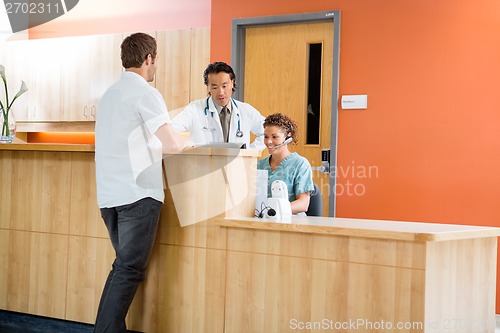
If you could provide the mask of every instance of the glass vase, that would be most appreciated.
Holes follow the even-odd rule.
[[[0,143],[12,143],[16,135],[16,121],[13,113],[11,109],[5,118],[3,112],[0,111],[0,123],[1,127],[0,132]]]

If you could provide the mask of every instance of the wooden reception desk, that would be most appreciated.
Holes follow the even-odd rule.
[[[186,226],[219,216],[224,217],[234,216],[239,217],[254,217],[255,195],[256,163],[261,151],[253,150],[222,148],[205,148],[201,147],[188,150],[180,154],[170,155],[164,155],[163,164],[164,177],[168,182],[168,188],[181,226]]]
[[[251,151],[194,150],[165,161],[165,172],[169,185],[162,211],[158,234],[146,278],[133,302],[127,321],[130,329],[150,333],[217,332],[235,333],[284,332],[399,332],[494,333],[497,240],[500,228],[332,218],[293,218],[289,224],[253,218],[252,187],[252,177],[258,155]],[[0,232],[0,309],[89,323],[94,321],[100,294],[114,255],[96,205],[94,157],[92,147],[1,145],[0,150],[0,174],[2,178]]]
[[[338,332],[458,332],[493,333],[495,324],[495,301],[497,238],[500,234],[499,228],[338,218],[296,217],[283,223],[270,220],[237,218],[216,220],[217,224],[228,228],[226,256],[226,289],[225,332],[270,332],[311,331]]]

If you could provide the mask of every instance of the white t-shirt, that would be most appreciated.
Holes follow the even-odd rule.
[[[108,89],[101,99],[98,109],[95,127],[95,150],[97,198],[99,208],[114,207],[129,204],[147,197],[163,202],[164,194],[162,175],[162,145],[160,141],[154,134],[162,125],[171,122],[165,103],[161,95],[155,88],[150,86],[143,77],[133,72],[126,71],[122,74],[121,79]]]

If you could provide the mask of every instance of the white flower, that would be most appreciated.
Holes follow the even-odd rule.
[[[2,65],[0,65],[0,75],[3,81],[6,82],[5,69],[6,68]]]
[[[10,103],[9,102],[9,98],[7,82],[5,71],[5,67],[2,65],[0,65],[0,75],[4,84],[5,94],[5,104],[0,101],[0,109],[2,113],[3,117],[3,124],[1,124],[2,129],[0,134],[3,136],[5,135],[10,136],[10,131],[8,127],[8,122],[9,112],[15,100],[28,90],[28,89],[24,81],[22,81],[21,86],[19,90]]]
[[[9,98],[7,82],[5,71],[5,67],[2,65],[0,65],[0,75],[4,83],[5,95],[6,101],[5,99],[5,104],[0,101],[0,108],[4,113],[4,117],[8,114],[15,100],[28,90],[28,89],[24,81],[22,81],[21,86],[19,90],[10,103],[9,102]]]
[[[10,109],[10,108],[16,99],[28,90],[28,89],[24,81],[22,81],[20,89],[14,97],[9,106],[8,109]]]

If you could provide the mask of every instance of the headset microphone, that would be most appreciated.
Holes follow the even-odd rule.
[[[275,149],[284,145],[286,145],[293,141],[292,137],[288,137],[284,142],[275,146],[269,148],[274,149]]]

